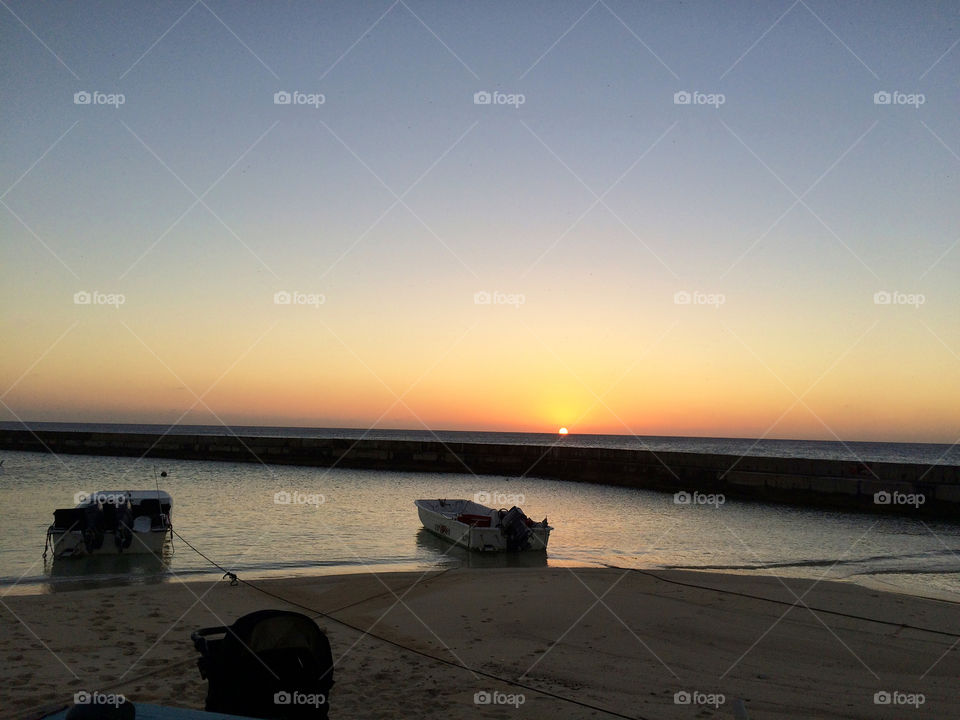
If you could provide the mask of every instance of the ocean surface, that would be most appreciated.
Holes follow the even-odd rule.
[[[215,562],[247,579],[281,576],[428,569],[462,565],[479,567],[511,565],[594,566],[704,569],[843,580],[914,594],[960,599],[960,525],[948,522],[729,501],[717,506],[676,505],[670,494],[542,479],[296,467],[253,464],[5,452],[0,477],[0,594],[50,592],[124,582],[157,582],[218,577],[223,574],[176,537],[161,559],[133,555],[49,562],[40,557],[54,508],[73,507],[75,493],[99,490],[154,488],[160,470],[168,473],[158,484],[174,498],[173,523],[178,533]],[[489,505],[519,505],[537,521],[546,517],[555,529],[546,555],[493,556],[470,554],[422,531],[413,503],[417,498],[473,498],[479,493],[491,498]],[[756,443],[750,440],[567,436],[566,444],[723,452],[921,462],[957,462],[955,449],[943,446],[884,443],[830,443],[773,440]],[[440,439],[485,442],[555,443],[556,435],[442,432]],[[359,438],[363,431],[260,428],[234,428],[236,433]],[[45,429],[105,429],[152,432],[163,426],[104,426],[44,424]],[[377,431],[367,436],[428,439],[431,432]],[[222,428],[179,427],[177,432],[228,432]],[[275,503],[276,493],[289,493],[301,503]]]

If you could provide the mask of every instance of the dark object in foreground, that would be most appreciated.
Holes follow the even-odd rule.
[[[209,680],[205,708],[209,711],[280,720],[322,720],[328,717],[330,690],[333,684],[333,659],[328,639],[312,619],[299,613],[279,610],[262,610],[240,617],[232,626],[205,628],[192,633],[191,638],[201,656],[197,663],[202,678]]]
[[[65,720],[136,720],[136,710],[133,704],[122,697],[119,701],[111,704],[104,704],[85,702],[78,702],[68,709],[65,716]]]
[[[164,706],[137,702],[135,713],[136,720],[247,720],[245,716],[223,714],[183,708]],[[43,708],[39,710],[41,714],[34,716],[25,716],[24,720],[76,720],[77,716],[72,714],[76,706],[71,706],[67,708],[59,707]],[[115,720],[115,716],[105,715],[81,716],[84,720]],[[133,705],[128,702],[132,710]]]

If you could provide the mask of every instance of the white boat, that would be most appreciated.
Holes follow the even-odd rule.
[[[172,537],[171,509],[173,501],[168,493],[160,490],[124,490],[77,494],[78,504],[73,508],[58,509],[54,511],[54,523],[48,528],[44,558],[50,550],[54,558],[75,557],[91,555],[114,555],[124,553],[149,553],[160,554],[167,539]]]
[[[546,517],[542,522],[531,521],[517,506],[507,510],[496,510],[472,501],[463,499],[422,499],[414,501],[421,521],[425,529],[450,542],[476,551],[545,551],[553,528],[548,525]]]

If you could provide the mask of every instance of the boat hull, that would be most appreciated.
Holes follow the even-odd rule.
[[[130,546],[121,551],[117,546],[114,533],[110,531],[104,532],[102,544],[99,548],[88,550],[84,541],[83,533],[79,531],[69,531],[51,530],[49,538],[53,551],[53,558],[79,557],[94,555],[143,554],[150,553],[160,555],[165,544],[172,535],[172,529],[159,529],[142,532],[134,532]]]
[[[504,552],[508,550],[506,539],[499,527],[477,527],[460,522],[453,518],[425,507],[418,503],[417,508],[421,522],[426,530],[439,537],[456,545],[479,552]],[[547,549],[551,527],[532,527],[528,545],[523,552],[536,551],[542,552]]]
[[[172,526],[171,521],[172,497],[158,487],[154,490],[103,490],[90,493],[81,491],[74,496],[78,503],[74,508],[59,508],[54,511],[54,521],[47,531],[47,541],[43,556],[52,551],[53,559],[97,555],[142,554],[160,555],[168,539],[172,539]]]

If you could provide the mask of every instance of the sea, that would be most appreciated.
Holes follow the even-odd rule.
[[[960,600],[960,523],[906,516],[883,516],[732,500],[700,505],[677,505],[670,494],[533,477],[374,471],[261,464],[15,452],[0,455],[0,596],[69,591],[88,587],[217,578],[227,569],[245,579],[351,573],[376,573],[468,567],[541,566],[703,570],[845,581],[915,595]],[[374,438],[645,449],[724,454],[960,465],[960,447],[937,444],[600,435],[358,429],[29,423],[30,429],[47,430],[339,438]],[[160,557],[133,554],[52,561],[41,556],[54,509],[74,506],[77,493],[159,487],[173,496],[173,522],[178,535]],[[499,507],[517,505],[537,521],[546,518],[554,529],[547,554],[482,555],[458,549],[422,530],[414,505],[416,498],[474,498]],[[0,423],[0,429],[24,429],[22,423]]]

